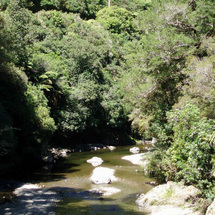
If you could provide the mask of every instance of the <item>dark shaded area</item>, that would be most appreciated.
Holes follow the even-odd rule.
[[[130,145],[135,144],[135,141],[131,139],[129,135],[128,136],[129,132],[114,130],[106,129],[106,130],[101,128],[102,130],[101,132],[89,131],[88,131],[84,133],[69,133],[66,135],[58,130],[54,135],[51,141],[53,146],[57,146],[74,148],[76,152],[77,151],[81,150],[82,151],[87,151],[91,150],[91,146],[89,145],[97,145],[101,147],[104,145],[116,145],[114,146]]]
[[[82,215],[89,214],[124,214],[122,215],[131,214],[137,215],[140,214],[144,214],[141,212],[136,212],[132,210],[126,209],[115,203],[115,200],[110,198],[103,198],[101,194],[87,191],[79,189],[75,189],[66,187],[54,187],[50,189],[34,188],[36,189],[23,189],[19,191],[19,196],[13,199],[13,201],[7,203],[0,206],[0,213],[2,214],[11,213],[15,215],[18,214],[26,214],[30,215],[45,214],[57,213],[58,214],[70,214],[74,215],[78,214]],[[74,203],[85,201],[94,201],[92,204],[81,207],[74,207]],[[55,208],[56,203],[59,205]]]
[[[80,166],[78,164],[74,164],[70,163],[67,164],[65,163],[62,165],[63,160],[59,160],[57,163],[53,164],[48,164],[41,167],[37,167],[32,173],[33,170],[27,172],[23,171],[27,169],[22,169],[22,171],[18,168],[5,172],[4,177],[5,178],[0,178],[0,205],[7,202],[11,202],[12,204],[16,198],[16,197],[13,193],[14,190],[19,187],[30,181],[32,182],[30,183],[40,183],[41,181],[46,182],[57,181],[61,180],[66,179],[64,173],[71,173],[80,170],[76,167]]]
[[[132,210],[126,209],[122,207],[118,204],[116,203],[115,199],[104,197],[99,193],[93,193],[88,191],[72,189],[62,188],[60,188],[60,191],[63,192],[63,199],[57,207],[56,212],[57,210],[57,214],[71,214],[75,215],[81,214],[79,215],[96,214],[124,214],[122,215],[131,214],[137,215],[139,214],[143,214],[143,212],[136,212]],[[75,203],[84,201],[86,200],[90,202],[90,201],[94,201],[93,203],[87,204],[79,207],[75,207]],[[128,198],[130,197],[129,195]]]
[[[143,214],[142,212],[134,211],[139,207],[135,205],[135,200],[138,196],[138,191],[123,197],[118,198],[113,196],[110,197],[104,196],[94,188],[92,192],[86,190],[90,188],[77,189],[71,188],[72,184],[72,177],[69,179],[67,174],[81,170],[81,166],[91,156],[98,155],[102,156],[106,152],[111,158],[110,159],[115,161],[121,158],[121,154],[128,153],[128,147],[117,147],[116,151],[102,150],[91,152],[90,156],[88,152],[80,153],[75,153],[65,160],[60,160],[51,167],[45,165],[43,169],[37,171],[33,174],[23,175],[23,179],[19,181],[13,180],[0,180],[1,188],[0,192],[4,192],[9,191],[10,197],[0,203],[0,214],[12,213],[13,214],[52,214],[50,213],[79,215],[92,214],[131,214]],[[34,185],[42,182],[54,182],[46,186],[55,186],[47,189],[44,187],[34,187]],[[29,191],[28,189],[22,191],[20,187],[30,182],[32,187]],[[15,196],[11,193],[18,187],[19,197]],[[115,158],[115,153],[119,153],[118,158]],[[80,157],[81,164],[75,164],[78,162]],[[93,184],[92,188],[98,187]],[[61,183],[56,183],[60,186],[54,184],[58,181]],[[89,168],[93,168],[89,163]],[[114,166],[116,164],[110,164]]]

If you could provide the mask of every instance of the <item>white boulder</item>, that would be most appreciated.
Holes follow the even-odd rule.
[[[113,187],[101,187],[97,188],[94,188],[90,190],[90,192],[95,193],[102,194],[104,196],[109,196],[120,192],[121,190],[117,188]]]
[[[108,146],[109,150],[112,151],[116,149],[116,147],[114,146]]]
[[[87,159],[87,163],[91,163],[94,167],[101,165],[103,162],[104,161],[100,158],[98,157],[94,157],[92,158],[88,160]]]
[[[151,212],[151,215],[199,215],[199,213],[198,212],[194,212],[192,209],[188,208],[183,208],[182,206],[182,208],[175,206],[170,205],[166,205],[164,206],[160,206],[158,207],[154,206]]]
[[[214,215],[215,213],[215,199],[210,206],[208,208],[206,212],[206,215]]]
[[[117,180],[119,179],[114,176],[115,170],[113,169],[108,168],[104,167],[98,167],[94,169],[92,174],[90,178],[90,181],[95,184],[109,184],[115,181],[119,181]]]
[[[140,152],[140,148],[136,147],[132,147],[134,148],[130,148],[129,151],[132,153],[136,154]]]

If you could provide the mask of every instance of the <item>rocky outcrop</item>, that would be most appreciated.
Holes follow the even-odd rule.
[[[115,170],[113,169],[108,168],[104,167],[98,167],[94,169],[92,174],[90,178],[90,181],[95,184],[109,184],[115,181],[119,181],[117,180],[119,179],[114,176]]]
[[[167,184],[157,186],[147,193],[142,195],[137,199],[136,203],[147,211],[154,215],[159,214],[159,215],[163,214],[186,215],[199,215],[204,214],[200,211],[195,211],[196,206],[199,199],[200,191],[196,188],[193,186],[186,186],[181,183],[168,182]]]
[[[208,208],[206,212],[206,215],[215,215],[215,199],[210,206]]]
[[[88,160],[87,159],[87,163],[91,163],[94,167],[101,165],[103,162],[104,161],[100,158],[98,157],[94,157],[92,158]]]
[[[136,154],[140,152],[140,148],[136,147],[132,147],[134,148],[130,148],[129,151],[132,153]]]
[[[175,206],[170,205],[166,206],[161,206],[153,207],[152,211],[149,213],[152,215],[199,215],[199,213],[198,212],[194,212],[194,211],[188,208],[182,208]]]
[[[67,158],[66,157],[69,155],[67,154],[72,152],[68,149],[53,148],[51,149],[50,150],[50,151],[53,155],[55,159],[63,158]]]

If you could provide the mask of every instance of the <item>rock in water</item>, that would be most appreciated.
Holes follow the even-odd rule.
[[[136,154],[140,152],[140,149],[137,147],[132,147],[134,148],[130,148],[129,151],[132,153]]]
[[[91,163],[94,167],[101,165],[103,162],[104,161],[100,158],[98,157],[94,157],[92,158],[88,160],[87,159],[87,163]]]
[[[109,150],[113,151],[114,150],[117,148],[114,146],[108,146]]]
[[[115,170],[113,169],[108,168],[104,167],[98,167],[94,169],[92,174],[90,178],[91,182],[95,184],[109,184],[115,181],[119,181],[117,180],[119,179],[114,176]]]
[[[113,187],[100,187],[98,188],[94,188],[90,190],[90,192],[95,193],[101,194],[101,195],[105,196],[109,196],[117,193],[121,191],[120,189]]]

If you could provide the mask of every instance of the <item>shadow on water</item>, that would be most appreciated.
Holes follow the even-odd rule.
[[[136,212],[132,210],[127,210],[118,205],[113,203],[108,205],[100,204],[86,205],[81,207],[67,206],[60,210],[59,209],[57,214],[80,215],[91,215],[89,214],[95,215],[93,214],[99,215],[103,214],[104,215],[110,215],[108,214],[115,215],[143,215],[143,212]]]
[[[58,160],[56,163],[43,165],[42,167],[36,168],[33,172],[27,171],[29,172],[25,172],[20,170],[14,170],[11,174],[1,177],[0,178],[0,189],[6,185],[8,185],[12,188],[17,188],[16,183],[19,187],[21,180],[24,184],[30,181],[36,183],[40,181],[47,181],[45,182],[52,181],[56,181],[61,180],[66,178],[65,174],[81,171],[78,167],[80,166],[80,164],[76,164],[71,162],[66,164],[65,160]]]
[[[25,177],[25,180],[28,181],[30,180],[31,182],[38,183],[42,181],[45,182],[52,182],[61,180],[66,179],[66,174],[80,171],[81,170],[77,167],[81,165],[70,163],[62,163],[60,162],[54,165],[46,165],[39,169],[33,173],[29,174],[28,177]]]
[[[93,214],[100,215],[110,215],[108,214],[115,215],[139,215],[143,215],[144,213],[140,211],[134,211],[131,207],[127,205],[127,207],[122,207],[121,204],[114,199],[106,197],[103,197],[102,194],[98,193],[93,193],[89,191],[82,190],[76,189],[60,188],[58,189],[62,192],[63,191],[62,199],[64,199],[58,205],[56,209],[57,214],[62,215],[66,214],[71,215],[91,215],[89,214],[95,215]]]
[[[62,160],[53,165],[53,164],[44,165],[43,167],[39,168],[33,172],[32,173],[28,173],[16,170],[13,174],[8,175],[3,178],[0,178],[0,205],[5,203],[8,202],[12,202],[15,198],[15,194],[14,196],[13,191],[17,188],[22,186],[23,184],[31,182],[32,183],[38,183],[42,181],[45,182],[51,182],[58,181],[66,179],[66,174],[80,171],[79,166],[78,164],[68,163],[63,163],[66,161]]]
[[[47,164],[42,167],[37,169],[33,172],[24,176],[24,179],[22,176],[22,181],[28,182],[31,181],[31,183],[50,182],[54,182],[66,179],[68,174],[73,174],[71,173],[79,172],[81,168],[82,162],[76,163],[78,162],[73,162],[73,159],[69,157],[73,154],[71,154],[68,158],[62,158],[56,161],[58,162],[55,162],[57,163]],[[80,154],[78,152],[78,154],[80,158]]]
[[[93,214],[100,215],[98,214],[109,215],[120,215],[118,214],[127,215],[139,215],[144,213],[142,212],[137,212],[129,208],[123,207],[116,203],[114,199],[109,198],[105,198],[99,193],[94,193],[81,189],[77,189],[65,187],[54,187],[47,189],[42,188],[38,187],[29,188],[21,187],[16,192],[17,196],[12,202],[8,202],[0,206],[0,214],[8,215],[12,214],[13,215],[41,215],[45,214],[72,215],[88,215]],[[58,205],[56,208],[56,203]]]
[[[52,166],[53,165],[47,165],[40,169],[39,169],[28,175],[20,173],[21,176],[15,178],[24,183],[31,183],[39,185],[39,186],[33,189],[28,189],[24,190],[16,197],[2,205],[0,205],[0,214],[11,215],[9,214],[38,215],[42,214],[73,215],[88,215],[92,214],[101,215],[116,215],[137,215],[144,214],[135,203],[138,194],[143,193],[150,189],[147,184],[143,186],[143,182],[148,180],[140,173],[136,171],[137,167],[133,165],[129,162],[121,159],[121,157],[128,154],[128,149],[124,147],[114,151],[105,151],[73,153],[65,160],[60,160]],[[122,181],[113,183],[113,186],[122,190],[118,193],[110,196],[104,196],[99,193],[92,193],[90,189],[94,188],[89,179],[94,167],[86,162],[86,161],[94,156],[99,156],[104,160],[103,167],[115,168],[116,172],[116,177],[119,177]],[[2,182],[12,187],[11,191],[23,185],[15,182],[12,183],[16,185],[11,186],[7,181]],[[1,192],[1,180],[0,182],[0,194]]]

